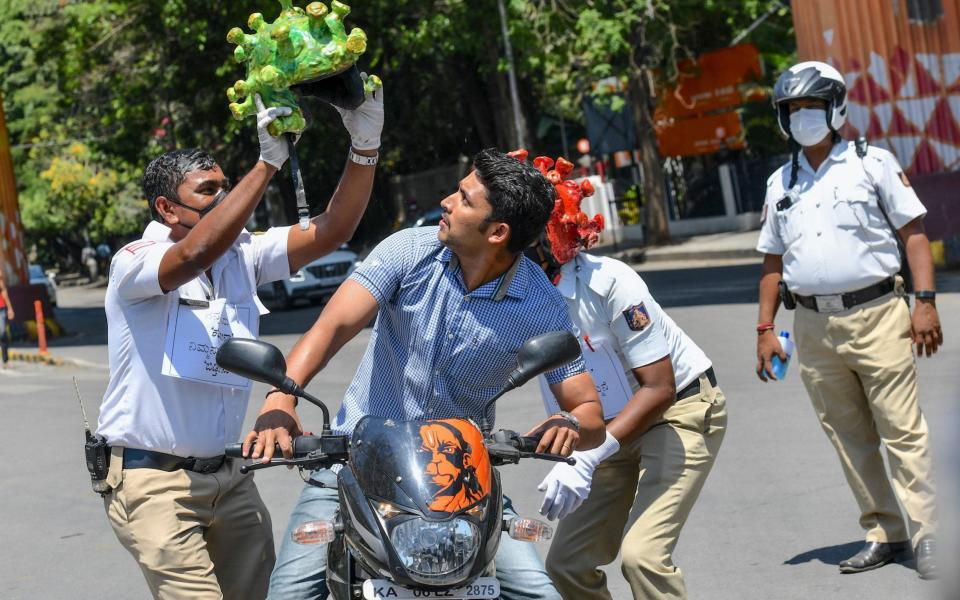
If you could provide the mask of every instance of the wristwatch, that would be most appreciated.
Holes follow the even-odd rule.
[[[366,156],[357,154],[351,146],[348,156],[351,161],[363,166],[374,166],[378,163],[379,153],[373,156]]]
[[[916,290],[914,293],[915,298],[919,300],[935,300],[936,296],[936,292],[933,290]]]
[[[580,432],[580,423],[577,417],[566,411],[561,411],[552,416],[562,418],[569,422],[574,430],[578,433]]]

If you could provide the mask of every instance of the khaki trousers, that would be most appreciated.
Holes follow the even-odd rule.
[[[107,481],[114,489],[103,499],[107,515],[117,537],[138,563],[155,599],[261,599],[266,597],[268,583],[275,559],[270,516],[256,489],[252,476],[239,473],[240,461],[229,460],[214,474],[201,474],[183,470],[169,472],[152,469],[122,469],[122,448],[113,448]]]
[[[606,574],[597,567],[613,562],[619,550],[622,554],[622,571],[630,586],[635,599],[661,600],[687,598],[681,570],[673,564],[672,554],[681,530],[712,468],[726,429],[725,397],[719,388],[712,387],[706,377],[700,376],[701,393],[677,402],[666,411],[662,420],[637,439],[624,445],[620,451],[600,464],[594,474],[589,496],[579,508],[560,522],[546,561],[546,567],[558,590],[565,600],[613,600],[606,584]],[[633,507],[641,514],[624,535],[624,530]]]
[[[916,365],[911,346],[911,321],[908,307],[901,297],[886,296],[840,313],[820,313],[798,306],[795,318],[795,336],[801,376],[825,432],[837,450],[844,473],[861,510],[860,524],[866,532],[866,541],[897,542],[909,540],[908,530],[897,503],[898,496],[907,515],[914,545],[935,529],[934,494],[931,475],[932,466],[927,424],[919,407]],[[885,471],[881,453],[881,440],[886,447],[893,480],[892,487]]]

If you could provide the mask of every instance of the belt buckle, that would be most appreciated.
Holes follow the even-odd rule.
[[[215,472],[219,469],[223,462],[223,457],[213,457],[215,458],[196,459],[191,470],[197,473],[204,474],[210,474]]]
[[[818,312],[825,313],[830,313],[843,311],[845,309],[841,293],[831,295],[820,295],[814,296],[815,301]]]

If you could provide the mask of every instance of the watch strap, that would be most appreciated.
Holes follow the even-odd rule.
[[[917,290],[913,293],[916,299],[931,300],[935,300],[936,296],[936,292],[933,290]]]
[[[560,411],[554,415],[562,418],[569,422],[579,434],[580,428],[580,423],[578,418],[570,413],[566,411]]]
[[[367,156],[361,155],[355,152],[351,146],[348,156],[351,161],[363,166],[374,166],[378,163],[379,157],[379,153],[373,156]]]

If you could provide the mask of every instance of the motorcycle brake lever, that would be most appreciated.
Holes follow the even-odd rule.
[[[286,459],[271,459],[271,461],[267,463],[263,463],[258,461],[245,464],[240,467],[240,472],[245,475],[249,472],[283,464],[288,464]]]
[[[521,458],[531,458],[557,462],[562,462],[572,466],[576,464],[577,460],[572,457],[565,457],[560,455],[544,453],[521,453]]]

